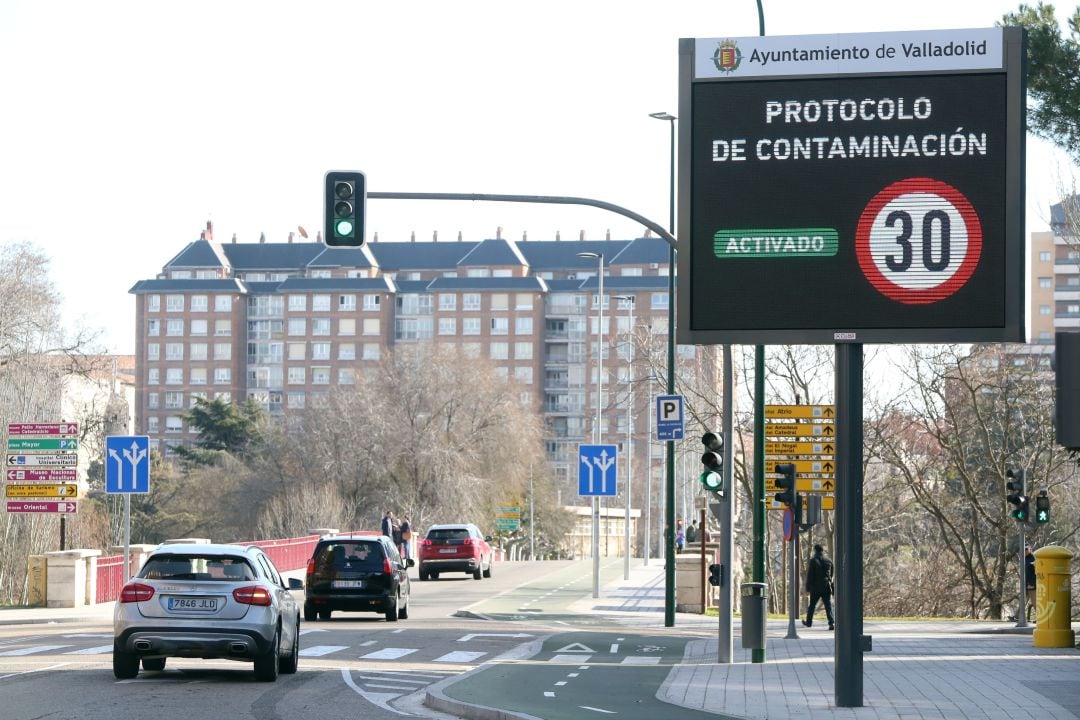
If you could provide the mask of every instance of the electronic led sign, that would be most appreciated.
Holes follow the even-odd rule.
[[[1024,135],[1023,32],[1019,27],[970,30],[682,40],[680,48],[678,339],[681,343],[739,343],[754,344],[1024,341],[1023,172]]]

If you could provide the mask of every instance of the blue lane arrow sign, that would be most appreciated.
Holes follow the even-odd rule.
[[[613,445],[579,445],[579,496],[613,496],[617,494],[617,447]]]

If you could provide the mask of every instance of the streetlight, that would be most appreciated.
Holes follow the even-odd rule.
[[[601,444],[602,436],[601,428],[602,412],[601,396],[602,392],[603,360],[603,296],[604,258],[603,253],[591,252],[578,252],[577,256],[584,259],[598,259],[598,296],[597,363],[596,416],[593,429],[593,442],[597,445]],[[599,598],[599,504],[597,496],[592,496],[592,514],[593,518],[592,531],[593,580],[593,598]]]
[[[628,396],[627,401],[627,475],[624,521],[624,580],[628,580],[630,572],[630,557],[631,553],[630,544],[630,526],[632,475],[633,441],[634,424],[633,419],[633,400],[634,320],[634,311],[635,295],[620,295],[615,298],[625,304],[628,309],[629,318],[626,383]]]
[[[665,494],[666,498],[665,519],[666,528],[665,547],[665,627],[673,627],[675,619],[675,600],[674,596],[675,580],[674,535],[675,515],[675,472],[674,441],[666,441],[666,483]],[[676,259],[674,246],[669,246],[668,348],[668,362],[667,393],[672,396],[675,392],[675,271]],[[670,158],[669,233],[675,233],[675,126],[676,116],[663,112],[649,113],[652,118],[669,122],[670,126]]]
[[[652,519],[651,515],[652,499],[653,446],[653,437],[652,422],[653,414],[652,399],[654,395],[653,385],[657,378],[654,369],[650,368],[648,377],[649,385],[647,412],[648,425],[647,442],[648,457],[647,462],[646,485],[646,509],[643,564],[647,566],[649,561],[651,550],[651,527]]]

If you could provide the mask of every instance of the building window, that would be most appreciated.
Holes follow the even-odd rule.
[[[288,310],[291,312],[302,312],[306,310],[307,296],[300,294],[290,294],[288,297]]]
[[[207,336],[208,321],[204,319],[193,319],[191,322],[191,336]]]
[[[529,342],[517,342],[515,345],[515,359],[520,360],[528,360],[533,358],[533,344]]]
[[[1050,305],[1039,305],[1039,315],[1047,316],[1051,314]]]
[[[227,384],[231,383],[231,368],[225,367],[219,367],[214,369],[214,384]]]
[[[343,294],[339,296],[339,304],[338,309],[341,311],[355,311],[357,306],[356,301],[356,295],[352,294]]]
[[[380,328],[381,326],[379,318],[365,318],[363,321],[363,334],[366,336],[379,335],[381,331]]]
[[[177,391],[165,392],[165,409],[181,409],[185,406],[183,404],[184,394],[185,393]]]
[[[1042,262],[1051,262],[1051,253],[1048,251],[1041,251],[1039,254],[1039,260]]]
[[[306,318],[290,318],[288,321],[288,336],[302,336],[306,335]]]
[[[147,345],[147,359],[150,361],[156,361],[160,359],[160,345],[157,343],[151,343]]]
[[[232,321],[228,319],[215,320],[215,330],[214,334],[219,337],[226,336],[231,336]]]
[[[194,391],[189,394],[189,408],[193,408],[197,405],[199,400],[205,401],[207,398],[207,393],[202,391]]]
[[[509,309],[509,295],[506,293],[494,293],[490,295],[490,309],[494,311],[504,311]]]
[[[306,355],[306,342],[290,342],[288,345],[288,360],[304,360]]]
[[[331,308],[331,296],[328,294],[315,294],[312,299],[312,310],[315,312],[328,312]]]
[[[492,342],[489,346],[489,350],[490,358],[494,360],[507,360],[509,355],[509,343],[501,342]]]
[[[182,360],[184,356],[184,343],[166,343],[165,347],[166,351],[166,360]]]
[[[190,359],[193,361],[205,361],[208,357],[208,343],[192,343],[190,346]]]
[[[438,335],[449,335],[451,336],[456,334],[456,318],[440,318],[438,322]]]
[[[1052,287],[1052,279],[1049,277],[1039,277],[1038,281],[1039,287],[1044,289]]]
[[[450,293],[440,293],[438,297],[438,309],[441,311],[456,311],[457,299],[456,294]]]
[[[184,333],[184,321],[180,319],[175,319],[173,320],[167,320],[166,325],[166,336],[182,336]]]
[[[331,325],[330,318],[312,318],[312,335],[317,336],[329,336],[330,334]]]
[[[305,407],[305,393],[302,391],[289,391],[287,394],[287,407],[297,409],[301,409]]]
[[[481,295],[477,293],[465,293],[463,296],[463,309],[466,311],[476,311],[480,310],[481,304]]]
[[[338,343],[338,360],[356,360],[356,343]]]
[[[669,294],[665,292],[659,293],[651,293],[651,309],[668,309]]]
[[[228,295],[215,295],[215,311],[220,312],[231,312],[232,304],[232,296]]]
[[[149,433],[155,433],[159,432],[159,418],[156,416],[149,416],[147,419],[147,429]]]
[[[166,308],[167,312],[182,312],[184,308],[184,295],[166,295]]]
[[[160,369],[156,368],[148,368],[148,385],[155,385],[160,384]]]
[[[380,301],[381,299],[379,295],[365,295],[363,299],[363,311],[377,311],[380,307]]]
[[[312,384],[319,385],[328,385],[330,381],[330,367],[312,367]]]
[[[331,351],[331,343],[327,342],[311,342],[312,353],[311,358],[314,360],[329,360]]]
[[[183,368],[168,368],[166,371],[166,385],[183,385]]]
[[[381,355],[381,347],[379,343],[364,343],[362,350],[362,360],[379,360]]]
[[[480,318],[476,317],[467,317],[462,319],[462,334],[467,336],[472,335],[480,335]]]
[[[148,321],[148,336],[160,336],[160,321],[156,319],[152,319]]]
[[[310,277],[313,278],[327,279],[332,277],[332,273],[331,270],[325,269],[318,270],[310,270]]]
[[[287,380],[288,384],[295,384],[302,385],[306,383],[306,368],[302,366],[298,367],[293,366],[288,368],[287,375]]]
[[[147,296],[147,308],[148,312],[160,312],[160,295],[153,294]]]
[[[214,396],[215,400],[218,400],[225,403],[231,403],[231,391],[218,391],[220,392],[215,392]]]
[[[203,385],[207,384],[207,369],[204,367],[200,368],[190,368],[190,384],[195,385]]]
[[[533,295],[530,293],[518,293],[515,297],[515,310],[533,310]]]
[[[531,335],[533,332],[533,317],[517,317],[515,320],[515,334],[524,335]]]
[[[340,318],[338,322],[339,325],[338,336],[354,336],[356,333],[356,318]]]
[[[355,372],[353,368],[338,368],[338,385],[355,385]]]
[[[466,271],[466,276],[472,278],[485,278],[491,276],[491,270],[487,268],[471,268]]]
[[[177,416],[166,416],[166,425],[165,429],[167,433],[177,433],[182,432],[182,419]]]
[[[148,409],[159,409],[159,393],[154,392],[152,393],[148,393],[147,398],[147,405]]]
[[[499,278],[513,277],[513,271],[509,268],[498,268],[492,270],[492,277]]]
[[[214,360],[231,360],[231,343],[214,343]]]
[[[208,295],[192,295],[190,307],[191,312],[208,312]]]
[[[533,384],[533,367],[516,367],[514,371],[514,378],[525,384]]]

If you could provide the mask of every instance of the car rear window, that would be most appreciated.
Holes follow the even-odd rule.
[[[381,545],[377,542],[365,541],[328,542],[317,548],[315,556],[316,572],[323,568],[381,571],[384,559]]]
[[[255,573],[244,558],[234,557],[223,557],[219,555],[177,554],[179,555],[157,555],[149,558],[140,572],[139,577],[146,579],[179,580],[201,580],[234,582],[255,580]]]
[[[433,540],[463,540],[470,537],[469,530],[462,528],[436,529],[434,528],[429,530],[428,539]]]

